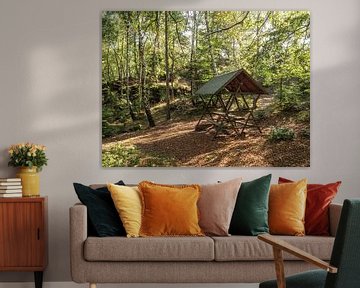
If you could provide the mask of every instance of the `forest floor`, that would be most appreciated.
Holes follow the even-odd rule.
[[[195,131],[195,126],[201,116],[183,112],[173,113],[173,119],[169,121],[164,121],[162,107],[153,111],[157,122],[156,127],[121,134],[116,136],[103,139],[103,166],[147,166],[208,167],[227,167],[231,166],[242,167],[270,166],[275,167],[310,167],[310,135],[304,135],[304,131],[309,131],[309,122],[299,121],[295,114],[282,112],[272,113],[258,120],[262,133],[255,129],[247,129],[244,137],[220,134],[214,139],[214,129],[199,131]],[[296,133],[293,140],[276,142],[269,140],[269,135],[273,127],[285,127],[291,129]],[[271,99],[264,99],[261,104],[263,109],[270,105]]]

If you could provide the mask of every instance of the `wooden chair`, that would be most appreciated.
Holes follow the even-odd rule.
[[[295,247],[268,234],[263,234],[258,236],[259,239],[273,246],[274,257],[277,280],[266,281],[259,284],[259,288],[348,288],[353,288],[360,287],[360,199],[356,200],[348,200],[347,198],[344,202],[337,232],[333,248],[331,259],[329,264]],[[284,266],[282,256],[282,251],[287,252],[317,266],[321,269],[304,272],[285,278],[284,275]]]

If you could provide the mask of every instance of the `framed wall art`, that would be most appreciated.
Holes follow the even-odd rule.
[[[310,13],[306,11],[103,11],[102,20],[102,167],[306,167],[310,166]]]

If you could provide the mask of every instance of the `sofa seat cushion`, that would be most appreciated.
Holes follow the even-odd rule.
[[[88,237],[84,245],[84,258],[88,261],[214,261],[214,241],[209,237],[189,237],[160,237],[138,238],[112,237],[101,238],[97,237]]]
[[[260,240],[253,236],[232,236],[230,237],[213,237],[215,245],[215,261],[246,261],[250,260],[254,261],[259,260],[273,260],[273,253],[272,246]],[[301,237],[291,236],[275,236],[321,259],[326,261],[330,260],[332,248],[334,241],[334,237],[312,236],[305,236]],[[283,253],[284,260],[300,260],[294,256],[287,253]]]

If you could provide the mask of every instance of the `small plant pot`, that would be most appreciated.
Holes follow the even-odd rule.
[[[21,178],[22,186],[22,196],[25,197],[36,197],[40,196],[39,174],[37,171],[37,167],[31,167],[33,168],[27,167],[20,167],[18,173],[17,172],[17,177]]]

